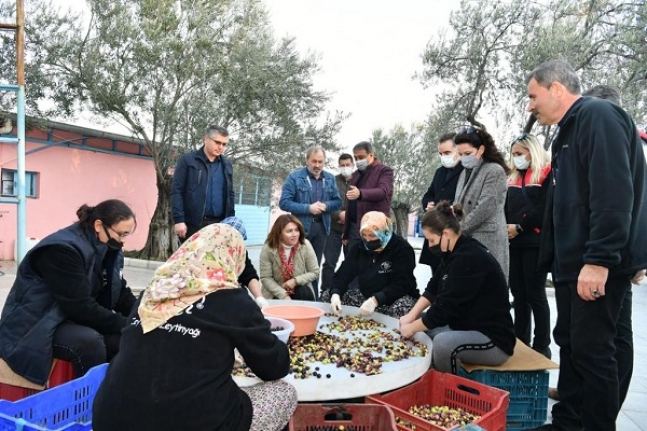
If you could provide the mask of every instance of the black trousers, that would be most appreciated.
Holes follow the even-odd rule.
[[[538,272],[537,268],[539,253],[539,247],[516,247],[510,249],[509,286],[514,299],[514,327],[516,337],[536,350],[543,353],[549,352],[551,323],[550,322],[550,310],[546,294],[546,288],[547,272]],[[534,319],[534,342],[531,335],[532,321],[531,314]]]
[[[321,267],[321,263],[324,250],[326,245],[327,237],[326,231],[323,222],[312,222],[308,233],[307,238],[313,247],[317,260],[319,267]],[[318,289],[319,280],[317,279],[312,282],[316,300],[319,296]]]
[[[66,321],[57,327],[53,339],[53,354],[55,358],[71,362],[75,376],[80,377],[84,375],[90,368],[110,361],[118,351],[121,334],[110,334],[104,335],[89,327],[85,326],[69,321]]]
[[[342,249],[344,250],[344,256],[347,252],[347,247],[342,245],[342,238],[343,230],[337,230],[333,226],[327,239],[324,251],[324,262],[322,268],[322,275],[321,292],[323,292],[330,289],[332,285],[332,281]]]
[[[614,431],[620,407],[619,363],[616,358],[617,352],[617,332],[619,327],[624,325],[627,313],[622,310],[623,301],[631,286],[629,276],[609,278],[605,286],[605,296],[593,301],[583,301],[577,293],[577,281],[555,283],[555,291],[558,314],[554,335],[555,340],[560,347],[560,371],[558,385],[560,400],[552,409],[553,423],[561,430]],[[626,371],[627,364],[621,365]]]

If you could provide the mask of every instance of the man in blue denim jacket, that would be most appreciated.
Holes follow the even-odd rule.
[[[325,152],[323,148],[318,146],[311,146],[306,151],[306,167],[291,172],[284,183],[279,204],[280,209],[291,213],[299,219],[303,225],[308,239],[314,248],[318,263],[320,265],[327,238],[331,228],[331,214],[341,208],[342,202],[334,176],[330,173],[324,171],[325,159]],[[318,297],[318,279],[313,284],[316,296]]]

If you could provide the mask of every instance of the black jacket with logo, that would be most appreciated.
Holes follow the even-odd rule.
[[[633,120],[622,108],[607,101],[583,96],[573,104],[559,123],[560,130],[553,143],[553,170],[554,186],[548,193],[548,209],[543,231],[552,233],[546,240],[542,237],[541,262],[548,263],[553,257],[552,274],[558,282],[576,280],[583,265],[588,264],[603,266],[609,269],[609,277],[621,275],[631,275],[647,266],[647,211],[645,196],[647,181],[644,155],[640,138]]]
[[[422,315],[422,321],[428,329],[449,325],[452,330],[479,331],[491,339],[493,343],[507,354],[512,355],[515,342],[513,323],[509,308],[508,286],[500,266],[492,254],[478,241],[462,234],[456,242],[453,251],[449,253],[427,286],[423,296],[431,302],[431,307]]]
[[[369,298],[374,295],[379,305],[390,305],[399,298],[408,295],[417,299],[419,295],[414,275],[415,263],[415,255],[412,246],[400,236],[393,234],[385,248],[379,253],[367,250],[361,241],[351,247],[347,256],[334,276],[332,282],[331,295],[336,293],[342,296],[347,290],[349,283],[358,276],[359,288],[363,296]]]
[[[208,295],[154,330],[144,334],[141,328],[138,314],[134,312],[127,327],[123,330],[119,353],[112,361],[94,400],[93,411],[93,430],[98,431],[128,430],[147,431],[205,430],[220,431],[249,431],[253,413],[250,399],[236,384],[231,375],[234,364],[234,349],[237,348],[247,364],[258,377],[266,381],[280,379],[288,374],[290,361],[288,347],[270,332],[270,324],[244,288],[219,290]]]

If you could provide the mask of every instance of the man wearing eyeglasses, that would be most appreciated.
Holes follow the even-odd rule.
[[[580,96],[580,82],[574,70],[562,60],[553,60],[538,66],[526,79],[529,101],[528,109],[542,125],[559,125],[559,132],[552,145],[552,186],[547,193],[547,210],[543,228],[540,250],[540,262],[551,263],[558,315],[553,337],[560,348],[559,401],[552,409],[552,423],[535,429],[547,431],[577,430],[598,431],[615,431],[620,402],[618,366],[615,358],[617,334],[623,299],[630,288],[632,276],[647,266],[647,209],[646,204],[647,180],[644,153],[634,122],[622,108],[608,101]]]
[[[181,240],[188,238],[204,226],[222,221],[224,218],[235,216],[233,182],[233,168],[231,162],[223,154],[228,143],[229,132],[222,126],[210,125],[203,138],[203,146],[197,150],[184,155],[180,158],[174,172],[171,194],[172,214],[175,225],[175,232]]]

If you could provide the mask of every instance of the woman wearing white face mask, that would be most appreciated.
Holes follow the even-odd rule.
[[[429,187],[422,199],[422,209],[427,212],[434,207],[436,203],[445,200],[453,202],[455,197],[458,180],[463,169],[453,138],[455,137],[455,133],[449,133],[440,137],[438,141],[438,153],[440,157],[441,165],[436,171]],[[427,240],[425,239],[423,244],[419,262],[430,266],[432,270],[432,274],[436,272],[440,263],[440,259],[436,257],[430,252]]]
[[[511,172],[508,182],[507,200],[505,209],[510,247],[510,268],[509,285],[514,298],[515,330],[516,337],[550,359],[550,311],[546,296],[545,287],[547,272],[538,271],[539,243],[548,183],[546,179],[551,169],[549,156],[535,136],[523,134],[514,140],[511,146],[510,162]],[[531,311],[534,318],[534,340],[531,334]]]
[[[509,169],[503,157],[497,148],[491,135],[482,128],[470,126],[460,128],[454,140],[464,169],[458,181],[455,202],[462,205],[465,217],[461,224],[462,231],[476,239],[488,248],[500,265],[507,280],[509,267],[509,251],[507,229],[504,210],[507,188],[507,177]]]

